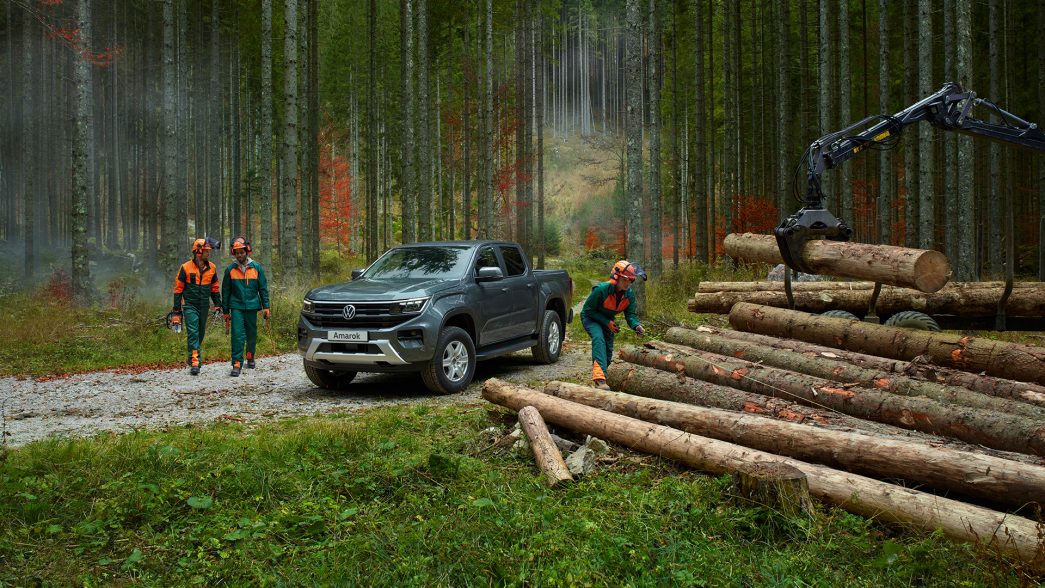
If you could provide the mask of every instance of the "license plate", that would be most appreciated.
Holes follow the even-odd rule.
[[[329,331],[327,339],[332,342],[364,342],[368,341],[368,331],[362,330],[340,330],[336,331]]]

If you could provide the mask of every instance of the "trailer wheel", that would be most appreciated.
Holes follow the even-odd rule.
[[[917,311],[902,311],[891,316],[885,321],[884,325],[906,328],[938,332],[942,331],[937,322],[930,316],[924,313]]]
[[[822,313],[821,312],[821,316],[836,318],[859,320],[859,318],[854,314],[848,311],[834,309],[836,310],[829,310]]]

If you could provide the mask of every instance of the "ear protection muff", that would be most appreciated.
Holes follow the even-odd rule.
[[[197,239],[193,242],[192,251],[194,255],[200,255],[206,249],[221,249],[221,242],[209,237],[203,238]]]

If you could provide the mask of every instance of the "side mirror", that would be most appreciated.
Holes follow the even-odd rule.
[[[481,267],[476,274],[476,281],[479,282],[495,281],[503,279],[503,273],[499,267]]]
[[[351,273],[351,280],[355,280],[359,278],[363,273],[365,269],[353,269]]]

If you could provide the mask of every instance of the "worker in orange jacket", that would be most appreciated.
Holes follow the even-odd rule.
[[[609,390],[605,374],[612,356],[615,335],[620,329],[615,320],[617,314],[623,311],[627,324],[641,337],[645,332],[636,312],[636,298],[630,286],[640,277],[645,281],[648,277],[641,267],[626,260],[620,260],[613,267],[609,281],[601,283],[593,287],[580,313],[582,325],[592,340],[593,383],[597,388]]]
[[[201,344],[205,337],[208,314],[208,298],[212,301],[218,314],[221,308],[220,286],[215,264],[209,260],[210,253],[213,249],[220,248],[220,242],[211,238],[201,238],[195,240],[192,247],[193,258],[180,266],[174,284],[173,312],[175,321],[183,320],[187,331],[188,362],[191,375],[199,375],[201,366]]]

